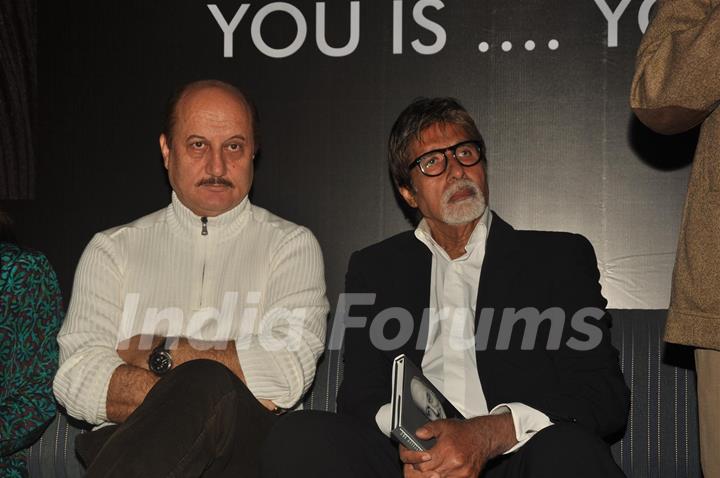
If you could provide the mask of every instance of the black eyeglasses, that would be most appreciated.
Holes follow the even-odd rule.
[[[462,166],[467,167],[473,166],[479,162],[482,158],[481,142],[474,140],[468,140],[446,148],[430,151],[425,153],[416,159],[408,166],[408,170],[410,171],[417,166],[424,175],[432,177],[441,175],[446,170],[448,162],[448,157],[446,153],[450,151],[452,155]]]

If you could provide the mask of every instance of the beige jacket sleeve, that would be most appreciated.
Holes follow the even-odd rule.
[[[632,85],[630,101],[633,110],[641,121],[658,133],[673,134],[688,130],[700,123],[717,107],[720,100],[720,0],[659,0],[656,15],[643,37],[637,54],[636,69]]]

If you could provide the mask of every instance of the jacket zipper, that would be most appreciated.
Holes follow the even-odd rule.
[[[202,307],[203,304],[204,288],[205,275],[207,258],[207,246],[206,242],[203,246],[203,259],[201,275],[200,298],[199,306]],[[202,216],[201,219],[202,226],[201,233],[202,236],[207,236],[208,234],[207,223],[208,225],[208,220],[206,216]]]

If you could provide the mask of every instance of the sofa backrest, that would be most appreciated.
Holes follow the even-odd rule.
[[[693,353],[692,348],[664,343],[662,338],[667,310],[612,310],[613,324],[611,331],[613,343],[619,351],[622,370],[632,395],[630,415],[625,435],[611,447],[615,458],[629,477],[701,477],[699,454],[697,400]]]
[[[47,428],[39,441],[31,447],[28,459],[28,470],[30,478],[81,478],[84,474],[84,469],[75,452],[74,444],[76,436],[89,430],[89,425],[71,418],[61,411]]]

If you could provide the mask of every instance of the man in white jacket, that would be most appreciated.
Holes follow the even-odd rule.
[[[295,406],[312,383],[317,360],[323,349],[328,304],[325,295],[324,271],[320,247],[311,232],[249,203],[248,194],[253,180],[253,160],[259,146],[257,116],[247,96],[231,85],[210,79],[181,87],[169,104],[165,131],[160,136],[160,147],[173,192],[170,206],[130,223],[96,234],[86,248],[78,265],[69,310],[58,339],[61,351],[60,368],[53,384],[56,397],[72,416],[102,427],[78,438],[78,451],[88,467],[88,476],[231,476],[253,476],[258,468],[257,452],[278,411]]]

